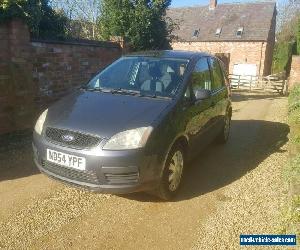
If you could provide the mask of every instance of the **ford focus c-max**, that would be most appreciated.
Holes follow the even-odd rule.
[[[33,140],[34,160],[38,168],[47,175],[55,179],[95,191],[111,193],[126,193],[142,191],[147,191],[155,194],[164,199],[170,199],[174,197],[179,189],[184,169],[188,160],[198,154],[201,149],[217,138],[219,142],[226,142],[228,138],[232,111],[227,79],[222,62],[214,56],[203,53],[176,51],[157,51],[125,56],[116,61],[94,77],[86,84],[50,107],[41,114],[35,125]]]

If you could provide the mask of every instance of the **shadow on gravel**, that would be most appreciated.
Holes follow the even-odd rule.
[[[263,161],[275,152],[281,152],[281,148],[288,140],[289,126],[282,123],[259,120],[232,120],[232,132],[227,145],[212,145],[200,154],[199,157],[190,163],[190,168],[187,169],[180,194],[179,193],[178,200],[190,199],[223,187],[231,183],[240,178],[248,172],[257,167]]]
[[[31,150],[32,132],[30,131],[21,131],[21,132],[3,135],[0,136],[0,182],[6,180],[11,180],[24,177],[33,175],[39,173],[38,169],[35,166],[32,159],[32,148]]]
[[[283,97],[276,93],[268,93],[256,92],[258,93],[249,92],[249,94],[247,94],[247,91],[236,91],[232,92],[232,96],[231,98],[233,102],[239,102],[251,100],[258,100],[262,99],[266,100],[267,99],[272,100],[280,98],[282,98]]]
[[[194,198],[218,189],[223,187],[237,180],[256,167],[269,156],[276,152],[280,152],[282,147],[288,140],[289,127],[285,124],[276,122],[270,122],[262,120],[232,120],[231,134],[227,145],[217,145],[214,143],[208,147],[195,159],[189,163],[185,173],[181,189],[175,201],[180,201]],[[123,196],[127,198],[144,202],[161,202],[161,200],[146,194],[140,193]]]

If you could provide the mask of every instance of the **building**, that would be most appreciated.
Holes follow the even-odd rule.
[[[252,75],[267,75],[271,73],[273,51],[275,40],[276,16],[276,6],[275,2],[257,2],[251,3],[217,4],[217,0],[210,0],[209,6],[201,6],[178,8],[172,8],[168,10],[167,16],[173,20],[177,27],[173,32],[175,38],[172,42],[172,48],[178,50],[205,51],[219,56],[228,66],[229,74]]]

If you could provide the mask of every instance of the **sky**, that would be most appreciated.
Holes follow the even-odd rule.
[[[171,8],[172,7],[179,7],[186,6],[203,5],[208,5],[209,1],[210,0],[172,0]],[[219,5],[220,4],[225,3],[242,2],[249,2],[249,0],[218,0]],[[277,0],[277,2],[282,2],[286,0],[284,0]]]

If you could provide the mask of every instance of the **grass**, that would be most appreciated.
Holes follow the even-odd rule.
[[[285,209],[284,214],[284,224],[281,233],[290,234],[297,234],[298,242],[300,241],[300,83],[298,87],[297,84],[291,91],[289,95],[288,119],[290,127],[290,144],[289,148],[290,154],[290,158],[289,163],[284,170],[284,174],[285,180],[289,183],[290,191],[289,200]]]

